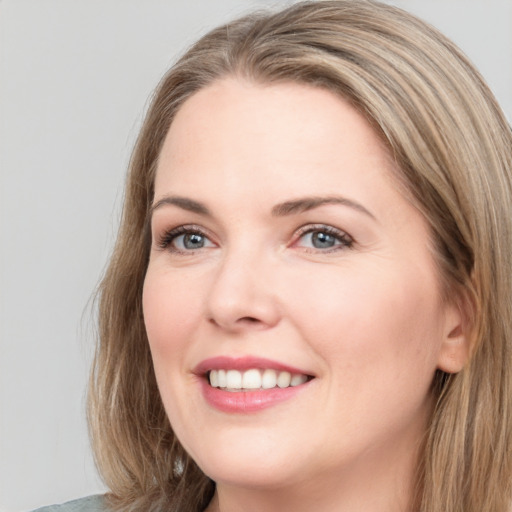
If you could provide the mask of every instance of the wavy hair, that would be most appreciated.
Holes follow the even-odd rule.
[[[438,372],[432,387],[436,402],[418,467],[416,512],[505,512],[510,505],[512,474],[512,345],[512,132],[490,90],[462,52],[437,30],[400,9],[369,0],[337,0],[297,3],[275,13],[255,13],[217,28],[200,39],[169,71],[155,91],[133,153],[126,186],[124,210],[115,248],[99,290],[99,326],[97,350],[91,375],[88,414],[97,464],[109,489],[111,506],[122,511],[203,511],[214,493],[214,484],[185,452],[173,433],[159,396],[142,314],[142,289],[149,256],[148,215],[153,198],[155,171],[162,144],[177,111],[191,95],[222,77],[233,76],[264,84],[294,82],[325,88],[348,101],[365,117],[386,144],[398,167],[399,178],[412,202],[420,209],[430,226],[439,270],[447,297],[459,297],[464,304],[471,330],[471,359],[464,369],[453,376]]]

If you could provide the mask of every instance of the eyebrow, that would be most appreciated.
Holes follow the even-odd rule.
[[[208,208],[203,204],[199,202],[185,197],[177,196],[165,196],[152,205],[150,209],[150,217],[155,213],[153,212],[164,205],[173,205],[185,210],[202,215],[211,217],[212,215]]]
[[[272,216],[284,216],[302,213],[321,206],[330,204],[346,206],[356,210],[368,216],[374,220],[376,220],[375,216],[361,204],[345,197],[337,196],[315,197],[306,197],[284,202],[273,207],[272,212]]]
[[[376,220],[375,216],[361,204],[357,202],[347,198],[339,196],[331,196],[323,197],[311,196],[288,201],[275,205],[271,211],[272,216],[279,217],[302,213],[329,204],[347,206],[368,216],[374,220]],[[205,216],[213,217],[210,211],[204,204],[189,198],[178,196],[165,196],[150,207],[150,218],[155,211],[164,205],[173,205],[185,210]]]

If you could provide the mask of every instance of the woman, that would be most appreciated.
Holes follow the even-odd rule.
[[[114,254],[100,290],[100,339],[91,381],[89,417],[98,465],[111,492],[107,497],[73,504],[80,509],[207,511],[262,510],[504,512],[509,509],[511,472],[511,331],[511,131],[487,86],[459,50],[435,30],[398,9],[371,1],[340,0],[297,4],[277,13],[251,15],[210,32],[194,45],[163,79],[153,99],[132,158],[122,222]]]

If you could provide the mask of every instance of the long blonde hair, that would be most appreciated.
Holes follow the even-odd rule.
[[[437,400],[419,467],[416,512],[506,512],[510,502],[512,475],[512,345],[512,132],[487,86],[459,49],[433,28],[399,9],[369,0],[337,0],[299,3],[276,13],[253,14],[216,29],[202,38],[176,63],[157,88],[132,156],[122,220],[113,256],[99,291],[99,341],[90,383],[89,420],[97,463],[109,488],[112,506],[125,511],[202,511],[213,494],[214,485],[182,449],[172,430],[160,400],[143,322],[141,298],[149,251],[148,212],[152,201],[156,163],[166,134],[178,109],[192,94],[223,76],[240,76],[261,84],[291,81],[325,88],[344,98],[363,114],[387,145],[397,163],[404,188],[430,224],[440,271],[447,295],[459,297],[472,332],[472,356],[467,368],[455,375],[437,374],[433,389]]]

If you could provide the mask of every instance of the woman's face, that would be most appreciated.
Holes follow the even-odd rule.
[[[457,309],[441,301],[439,281],[430,246],[428,228],[422,216],[399,192],[390,155],[364,119],[350,105],[324,90],[291,83],[263,86],[226,78],[198,92],[184,103],[170,129],[158,164],[152,220],[152,245],[143,298],[145,321],[158,384],[170,422],[181,443],[206,474],[222,485],[256,488],[315,484],[315,479],[344,478],[356,486],[382,469],[395,476],[411,466],[430,411],[429,390],[436,367],[452,371],[459,320]]]

